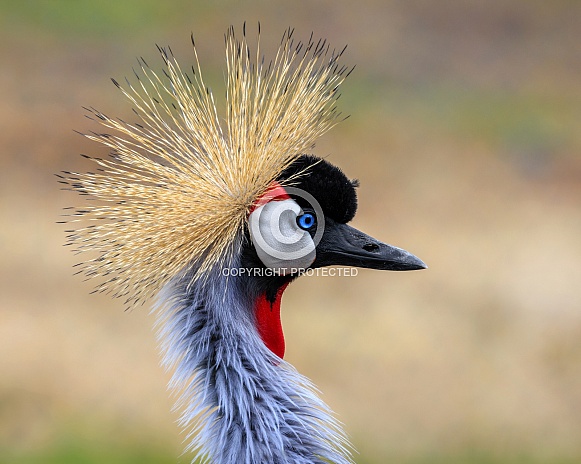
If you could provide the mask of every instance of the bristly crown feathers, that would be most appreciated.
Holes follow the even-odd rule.
[[[126,298],[126,304],[141,303],[157,292],[173,277],[186,274],[196,281],[215,265],[227,266],[237,252],[251,206],[289,165],[312,146],[317,138],[337,123],[341,117],[335,106],[339,86],[351,71],[337,63],[343,52],[330,51],[326,41],[294,42],[292,29],[286,31],[273,61],[266,65],[260,53],[260,26],[256,53],[253,57],[245,35],[238,41],[232,27],[226,32],[226,121],[222,124],[211,92],[204,82],[193,38],[195,62],[190,75],[183,71],[169,48],[159,48],[165,66],[161,75],[152,70],[143,59],[139,60],[141,74],[135,73],[137,83],[116,84],[131,103],[140,122],[131,123],[110,117],[92,108],[88,110],[109,132],[84,134],[88,138],[111,148],[111,156],[107,159],[89,158],[98,165],[96,172],[81,173],[65,172],[60,181],[69,188],[98,201],[70,211],[68,223],[80,223],[80,227],[69,231],[68,242],[78,252],[93,252],[95,256],[80,263],[82,274],[102,279],[95,290]],[[194,261],[198,272],[188,274]]]

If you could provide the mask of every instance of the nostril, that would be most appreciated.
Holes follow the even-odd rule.
[[[380,247],[376,244],[372,243],[367,243],[369,244],[365,244],[363,247],[364,250],[370,252],[374,252],[378,250],[379,248]]]

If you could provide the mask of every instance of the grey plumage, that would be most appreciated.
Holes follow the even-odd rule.
[[[181,421],[190,431],[190,448],[205,462],[216,462],[222,464],[253,464],[257,463],[296,464],[351,463],[350,446],[338,422],[333,418],[330,410],[318,397],[312,384],[291,366],[268,350],[256,332],[253,311],[253,295],[247,294],[241,276],[225,278],[220,269],[214,268],[207,276],[206,282],[191,284],[187,276],[173,280],[163,289],[158,302],[160,335],[165,353],[165,365],[176,369],[170,385],[183,391],[178,403],[185,408]]]

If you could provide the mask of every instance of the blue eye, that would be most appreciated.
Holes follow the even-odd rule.
[[[312,228],[315,224],[315,217],[313,214],[309,213],[305,213],[297,217],[297,223],[300,228],[304,230],[308,230]]]

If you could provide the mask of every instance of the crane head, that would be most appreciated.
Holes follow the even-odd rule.
[[[346,224],[354,218],[357,207],[356,187],[359,183],[348,179],[340,169],[320,158],[304,155],[283,172],[275,186],[266,194],[267,202],[259,201],[259,206],[252,209],[249,219],[249,234],[256,253],[265,267],[284,275],[295,274],[306,268],[317,268],[333,265],[353,266],[373,269],[398,271],[424,269],[426,265],[418,258],[406,251],[380,241]],[[278,182],[290,182],[292,186],[285,188]]]
[[[307,270],[335,265],[397,271],[426,269],[424,262],[405,250],[382,242],[348,225],[355,215],[357,207],[356,187],[359,183],[348,179],[340,169],[324,160],[313,156],[303,155],[286,169],[252,208],[248,220],[247,238],[242,255],[242,268],[255,271],[248,273],[248,279],[256,297],[257,325],[265,342],[278,356],[284,355],[284,340],[280,323],[280,299],[287,284]]]

